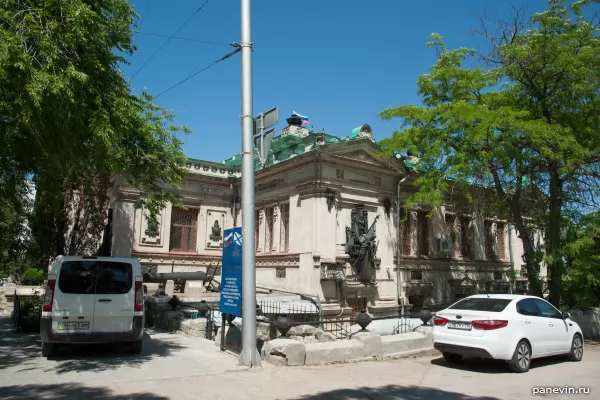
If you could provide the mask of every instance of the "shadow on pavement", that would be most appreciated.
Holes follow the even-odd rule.
[[[505,361],[499,360],[492,360],[484,359],[480,360],[474,359],[467,359],[463,360],[458,363],[451,363],[440,357],[435,359],[431,360],[431,364],[435,365],[460,370],[488,374],[513,374]],[[568,362],[564,357],[557,356],[555,357],[551,357],[532,360],[530,369],[542,368],[546,366]]]
[[[168,400],[168,397],[159,396],[149,393],[139,393],[123,395],[115,394],[109,389],[98,387],[89,387],[77,384],[55,384],[51,385],[25,385],[2,387],[0,391],[0,398],[4,399],[35,400],[40,399],[67,400],[75,400],[79,399],[92,400],[100,399],[115,400],[126,400],[130,399],[137,400]]]
[[[175,340],[163,339],[153,339],[145,333],[142,354],[130,354],[128,345],[72,345],[59,347],[56,357],[49,358],[47,363],[43,361],[41,353],[41,342],[39,334],[26,334],[14,332],[9,318],[0,318],[0,367],[0,371],[10,368],[19,368],[18,372],[37,370],[41,372],[51,372],[61,374],[75,371],[80,372],[88,371],[97,372],[118,368],[124,366],[132,366],[136,367],[155,358],[170,356],[173,352],[185,348]]]
[[[364,399],[391,400],[395,400],[399,399],[406,400],[500,400],[495,397],[474,397],[459,393],[446,391],[434,388],[415,386],[407,386],[389,385],[381,387],[365,387],[358,389],[342,389],[305,396],[297,398],[296,400],[345,400],[349,399],[358,400]]]

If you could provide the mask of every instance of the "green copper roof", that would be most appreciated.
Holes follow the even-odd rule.
[[[282,136],[278,136],[274,138],[270,148],[265,167],[269,167],[301,155],[318,150],[319,146],[316,141],[320,136],[323,140],[323,144],[331,144],[354,140],[364,139],[359,137],[346,137],[340,138],[324,132],[309,132],[308,136],[302,137],[292,135]],[[237,154],[227,159],[221,163],[235,167],[241,167],[241,154]],[[255,170],[260,169],[260,161],[256,149],[254,150],[255,160]]]

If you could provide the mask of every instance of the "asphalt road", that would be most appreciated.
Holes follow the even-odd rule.
[[[0,317],[0,399],[118,399],[147,399],[151,400],[174,399],[262,399],[340,400],[344,399],[411,400],[424,399],[447,400],[480,400],[549,398],[554,399],[600,399],[600,345],[588,344],[583,361],[574,363],[558,358],[534,361],[532,368],[527,374],[510,373],[503,362],[466,362],[458,367],[449,365],[439,356],[414,358],[387,362],[367,362],[314,367],[276,367],[268,365],[250,370],[237,367],[237,358],[233,355],[220,352],[214,344],[203,339],[150,331],[146,336],[143,354],[130,356],[125,347],[80,347],[71,349],[50,360],[41,357],[39,339],[34,335],[15,334],[11,329],[8,319]],[[555,387],[564,391],[566,386],[590,390],[589,394],[533,394],[535,388]]]

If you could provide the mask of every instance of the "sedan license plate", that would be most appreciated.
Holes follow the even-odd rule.
[[[57,325],[57,331],[72,331],[89,330],[90,323],[86,321],[81,321],[77,322],[58,322]]]
[[[449,330],[450,329],[463,330],[468,331],[472,330],[472,325],[471,323],[461,322],[448,322],[447,326]]]

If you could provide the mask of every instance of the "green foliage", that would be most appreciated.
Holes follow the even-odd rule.
[[[34,296],[21,300],[20,306],[19,319],[17,323],[20,331],[26,333],[38,333],[40,330],[40,325],[43,297],[37,292]]]
[[[594,203],[600,187],[600,52],[599,29],[580,12],[590,1],[579,1],[572,4],[559,0],[550,0],[548,10],[533,15],[524,21],[517,17],[509,23],[498,23],[502,30],[497,33],[482,32],[490,41],[491,53],[483,55],[467,48],[447,49],[439,34],[434,34],[429,45],[437,50],[438,58],[430,72],[418,78],[418,92],[422,96],[424,106],[403,106],[385,110],[380,114],[383,119],[400,118],[404,129],[381,143],[385,152],[406,151],[420,156],[420,174],[416,182],[418,190],[409,201],[409,207],[415,203],[440,204],[451,196],[469,201],[481,211],[496,215],[508,213],[524,243],[524,252],[531,289],[536,294],[541,294],[542,287],[536,273],[544,258],[532,239],[532,229],[541,228],[546,230],[545,250],[551,277],[550,294],[552,302],[558,305],[561,281],[560,230],[564,209],[586,207]],[[474,61],[473,56],[479,56],[481,66],[469,67],[465,65]]]
[[[564,250],[566,261],[562,298],[566,306],[574,308],[600,307],[600,211],[584,216],[581,220],[569,225],[566,231]]]
[[[132,27],[136,27],[133,6],[127,0],[107,0],[99,1],[71,0],[23,1],[0,0],[0,76],[4,77],[0,90],[0,180],[15,182],[9,199],[16,199],[19,184],[26,176],[32,177],[38,192],[34,214],[34,251],[41,264],[57,254],[93,248],[83,233],[89,230],[96,238],[105,217],[106,196],[98,194],[109,176],[119,173],[124,181],[140,189],[144,195],[139,205],[145,205],[153,217],[168,200],[177,199],[165,189],[179,186],[184,178],[184,160],[177,132],[189,133],[188,128],[176,126],[173,114],[155,105],[151,94],[131,95],[129,85],[119,68],[135,50],[132,40]],[[8,215],[14,219],[7,220],[15,230],[26,214],[15,205],[7,206],[0,202],[0,216]],[[95,213],[88,221],[77,221],[77,209]],[[8,244],[0,243],[0,251],[19,246],[12,242]],[[76,223],[78,229],[73,237],[70,227]],[[72,206],[71,201],[75,196],[81,205]]]
[[[46,275],[45,271],[41,269],[34,268],[30,268],[25,270],[21,277],[21,284],[26,285],[30,285],[35,286],[40,285],[44,282]]]

